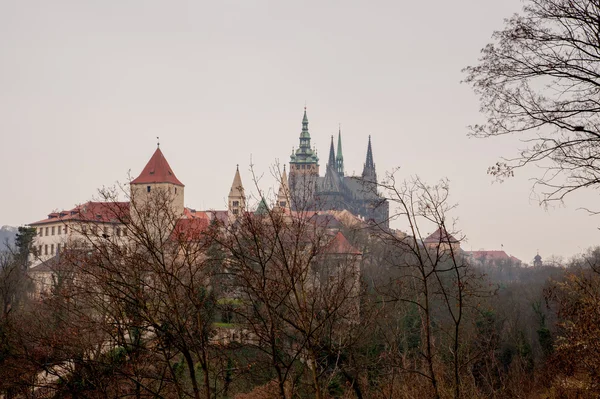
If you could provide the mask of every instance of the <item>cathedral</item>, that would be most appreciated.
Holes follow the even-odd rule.
[[[341,129],[338,133],[336,154],[333,135],[332,137],[324,176],[320,176],[319,159],[316,153],[311,147],[307,113],[305,107],[298,149],[292,152],[290,159],[290,168],[289,185],[291,201],[291,209],[297,211],[340,211],[345,210],[369,222],[387,228],[389,220],[389,202],[378,192],[377,178],[370,135],[368,142],[366,158],[361,176],[346,176],[344,168]]]

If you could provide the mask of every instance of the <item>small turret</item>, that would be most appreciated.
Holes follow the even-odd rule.
[[[246,202],[244,190],[239,171],[239,164],[236,168],[236,170],[233,181],[228,198],[228,209],[231,214],[236,215],[240,214],[244,211],[246,206]]]

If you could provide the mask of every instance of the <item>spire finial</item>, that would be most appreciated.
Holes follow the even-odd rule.
[[[156,137],[157,141],[157,148],[161,147],[160,146],[159,136]]]
[[[239,171],[239,164],[236,164],[236,170]]]

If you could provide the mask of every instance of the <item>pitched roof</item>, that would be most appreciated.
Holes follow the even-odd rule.
[[[444,229],[440,227],[433,233],[424,239],[424,243],[428,244],[447,243],[453,244],[460,242]]]
[[[263,215],[268,214],[269,210],[269,208],[264,197],[263,196],[254,214],[259,215]]]
[[[130,183],[133,184],[164,183],[169,183],[181,186],[185,186],[177,178],[169,165],[160,148],[157,148],[139,176]]]
[[[229,197],[244,197],[244,190],[241,179],[239,171],[239,167],[237,167],[235,173],[233,182],[230,190]]]
[[[103,223],[114,223],[126,221],[129,215],[129,202],[96,202],[90,201],[80,205],[70,210],[50,213],[47,218],[31,223],[30,226],[42,224],[72,221],[81,221]]]
[[[335,254],[358,255],[362,255],[362,253],[352,246],[341,232],[337,232],[337,233],[331,242],[324,247],[324,254]]]

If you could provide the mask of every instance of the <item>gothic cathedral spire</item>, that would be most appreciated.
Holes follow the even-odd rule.
[[[331,168],[329,167],[336,169],[336,159],[334,149],[334,137],[332,134],[331,138],[330,149],[329,153],[329,157],[327,165],[327,169]]]
[[[371,140],[371,136],[369,135],[368,147],[367,151],[366,160],[363,171],[362,177],[376,183],[376,173],[375,166],[373,158]]]
[[[342,126],[339,127],[338,138],[337,150],[336,163],[336,168],[338,173],[342,178],[344,175],[344,163],[342,151],[342,150],[341,127]]]

